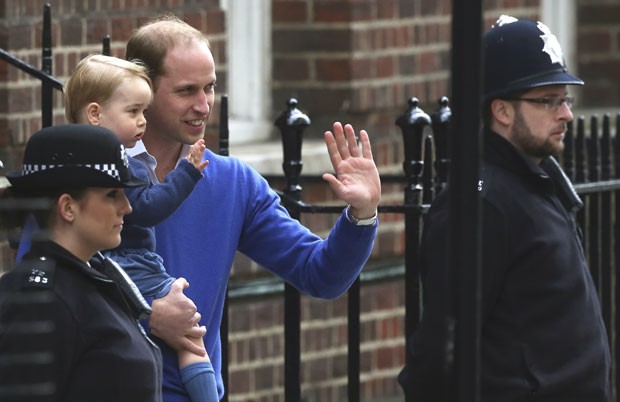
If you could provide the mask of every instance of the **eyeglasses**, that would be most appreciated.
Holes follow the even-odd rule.
[[[565,96],[560,98],[552,97],[530,98],[508,98],[504,100],[513,101],[524,101],[532,103],[545,105],[545,108],[548,110],[557,111],[564,102],[570,108],[572,107],[575,98],[571,96]]]

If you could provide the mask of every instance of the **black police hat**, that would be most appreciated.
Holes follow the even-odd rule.
[[[82,124],[70,124],[48,127],[34,133],[27,142],[21,171],[7,173],[7,178],[11,184],[17,188],[26,189],[35,189],[56,187],[109,187],[114,188],[143,186],[148,184],[132,176],[129,170],[128,158],[123,146],[113,132],[102,127]]]
[[[582,80],[568,73],[561,47],[556,37],[551,32],[548,27],[541,22],[525,19],[518,19],[508,16],[502,15],[492,27],[483,36],[484,68],[484,97],[486,101],[517,91],[548,85],[584,85]]]

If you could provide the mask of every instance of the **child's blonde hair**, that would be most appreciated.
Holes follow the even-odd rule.
[[[146,66],[137,60],[129,61],[115,57],[98,54],[93,54],[86,57],[79,62],[64,86],[65,106],[65,116],[69,123],[78,123],[81,110],[91,102],[104,103],[125,79],[137,77],[145,80],[153,92],[153,87]]]

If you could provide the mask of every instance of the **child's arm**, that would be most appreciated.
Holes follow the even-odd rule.
[[[179,165],[167,175],[164,182],[143,187],[127,188],[125,192],[133,209],[132,213],[125,217],[125,223],[148,227],[155,226],[172,214],[191,193],[202,176],[202,170],[208,165],[209,161],[203,159],[205,149],[204,140],[200,139],[192,146],[188,155]],[[130,166],[133,174],[138,177],[144,179],[148,178],[148,169],[142,162],[130,158]]]
[[[214,370],[209,359],[209,355],[200,356],[186,350],[180,350],[178,353],[179,365],[182,381],[189,395],[192,402],[218,402],[219,400],[215,378]],[[203,338],[195,338],[187,337],[197,346],[204,348]]]

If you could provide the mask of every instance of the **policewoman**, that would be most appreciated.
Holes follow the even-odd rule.
[[[124,216],[132,211],[122,188],[146,184],[131,176],[124,148],[112,132],[104,128],[87,125],[62,125],[42,129],[31,136],[26,146],[22,171],[6,174],[11,186],[6,190],[2,202],[4,227],[23,222],[24,216],[16,208],[33,213],[41,230],[33,237],[31,249],[16,267],[0,278],[0,400],[5,401],[122,402],[161,401],[161,351],[148,339],[138,321],[149,313],[149,308],[118,265],[102,257],[99,251],[116,247],[119,243]]]

